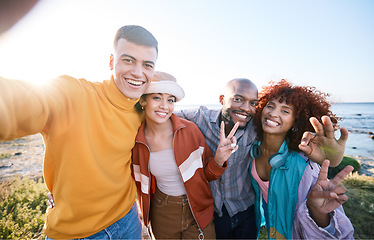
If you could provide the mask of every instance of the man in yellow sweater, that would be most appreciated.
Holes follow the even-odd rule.
[[[141,239],[141,225],[135,203],[136,187],[130,171],[131,151],[135,143],[135,137],[143,117],[133,108],[135,104],[153,78],[155,64],[158,53],[158,43],[152,34],[140,26],[129,25],[118,29],[114,43],[114,52],[110,58],[110,67],[113,72],[112,79],[95,83],[67,76],[62,76],[52,80],[45,86],[35,86],[25,81],[11,80],[0,77],[0,140],[8,140],[41,132],[45,145],[44,174],[46,185],[54,197],[55,207],[47,212],[45,232],[48,237],[53,239],[70,238],[96,238],[105,239],[109,235],[115,239]]]

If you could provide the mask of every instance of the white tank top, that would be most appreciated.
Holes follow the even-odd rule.
[[[150,172],[155,176],[157,183],[157,187],[165,194],[172,196],[179,196],[187,193],[186,192],[177,166],[175,160],[173,148],[164,150],[150,153],[150,163],[149,161]]]

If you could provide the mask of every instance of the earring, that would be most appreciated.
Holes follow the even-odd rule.
[[[141,106],[141,109],[144,110],[144,106]]]
[[[299,130],[296,128],[292,127],[291,130],[293,132],[297,132]]]

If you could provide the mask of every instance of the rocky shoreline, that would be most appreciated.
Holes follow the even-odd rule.
[[[10,177],[19,175],[22,176],[28,176],[34,178],[39,178],[42,174],[43,167],[44,149],[45,151],[43,140],[40,134],[35,134],[10,141],[0,142],[0,180]],[[364,175],[374,177],[374,160],[368,158],[357,156],[351,156],[354,158],[361,164],[361,168],[359,172],[360,175]]]
[[[10,141],[6,141],[0,142],[0,180],[6,178],[19,175],[22,176],[28,176],[33,178],[37,178],[42,175],[43,167],[44,151],[45,149],[42,137],[40,134],[35,134]]]

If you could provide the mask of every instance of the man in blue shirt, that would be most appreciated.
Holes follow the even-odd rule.
[[[258,91],[256,85],[247,79],[234,79],[227,84],[224,95],[220,95],[220,102],[222,105],[222,109],[208,109],[203,105],[197,110],[182,110],[176,114],[193,122],[198,126],[204,135],[207,143],[214,153],[218,146],[220,138],[220,122],[224,120],[226,133],[230,132],[235,123],[239,121],[240,125],[235,134],[239,148],[227,161],[228,167],[220,178],[209,183],[213,195],[215,207],[214,220],[217,239],[223,238],[230,239],[253,239],[257,238],[254,209],[255,194],[251,184],[249,172],[249,150],[256,136],[251,120],[256,108],[258,100]]]

